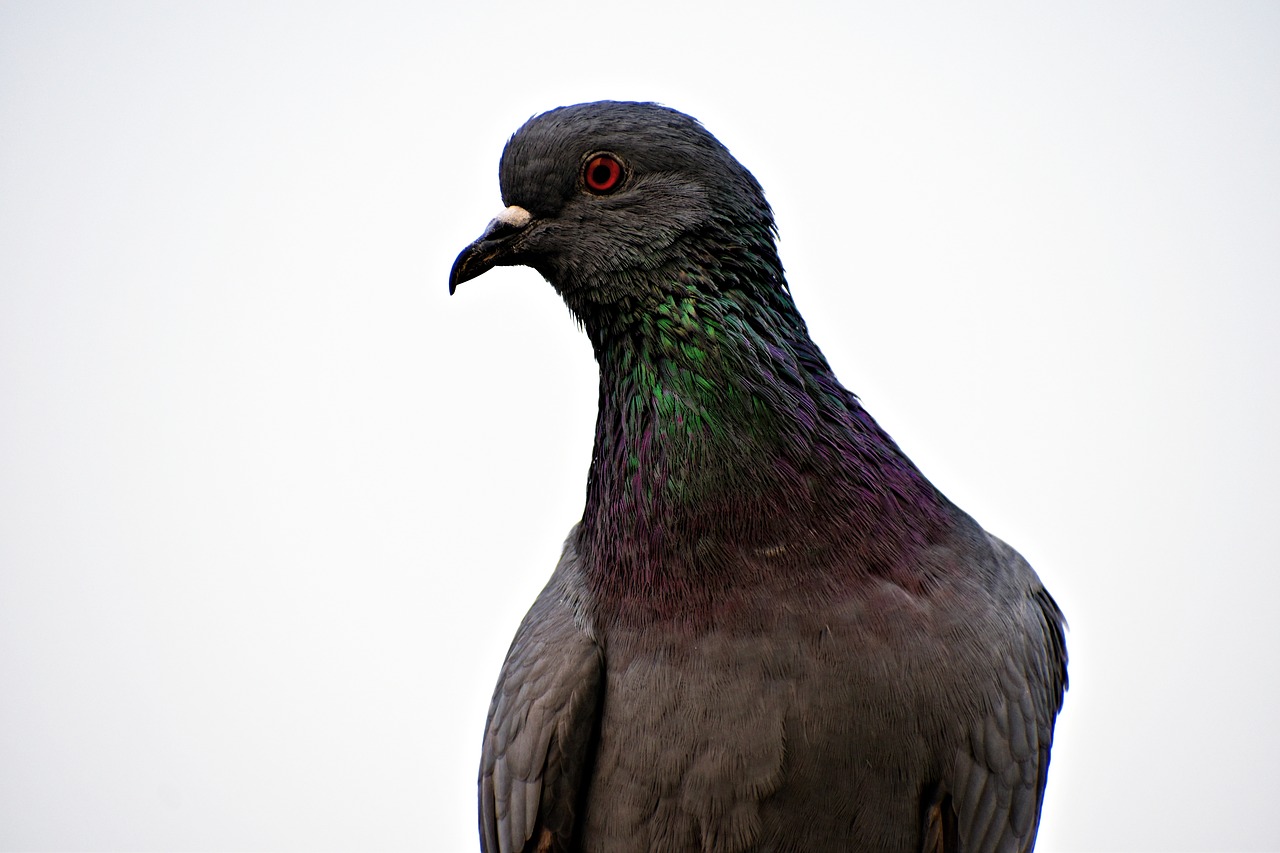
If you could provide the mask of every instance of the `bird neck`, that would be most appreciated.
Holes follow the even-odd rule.
[[[600,369],[599,413],[585,509],[578,544],[594,584],[619,606],[656,608],[661,615],[709,606],[724,589],[744,584],[743,572],[774,573],[780,566],[765,557],[786,554],[784,571],[895,573],[948,522],[948,504],[837,380],[808,334],[778,274],[778,287],[764,299],[741,290],[721,289],[712,298],[668,282],[649,296],[582,319],[594,345]]]

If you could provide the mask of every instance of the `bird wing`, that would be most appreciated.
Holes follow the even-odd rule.
[[[509,650],[491,704],[485,732],[479,778],[480,832],[483,853],[568,850],[572,837],[597,729],[603,678],[603,653],[583,624],[576,594],[577,560],[570,543],[553,576],[524,619]]]
[[[962,850],[1022,853],[1032,850],[1047,776],[1054,724],[1067,685],[1064,617],[1055,602],[1020,555],[1000,540],[991,537],[997,559],[1017,577],[1032,579],[1029,586],[1024,583],[1018,620],[1023,629],[1009,634],[1017,639],[998,670],[999,686],[985,712],[970,727],[968,749],[960,750],[949,787]]]

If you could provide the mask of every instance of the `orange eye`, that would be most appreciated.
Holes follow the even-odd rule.
[[[611,192],[619,186],[623,173],[622,165],[610,154],[601,154],[591,158],[585,165],[583,171],[583,181],[586,187],[594,193],[603,194]]]

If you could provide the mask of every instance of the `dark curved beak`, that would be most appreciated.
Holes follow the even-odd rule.
[[[532,221],[531,215],[523,207],[509,206],[491,221],[481,236],[461,252],[453,264],[449,279],[449,294],[453,294],[459,284],[477,277],[495,266],[521,263],[519,257],[523,239]]]

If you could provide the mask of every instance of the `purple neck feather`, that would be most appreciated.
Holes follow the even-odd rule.
[[[668,292],[630,310],[612,312],[607,323],[596,317],[583,318],[600,366],[600,397],[595,446],[578,546],[597,602],[615,618],[703,621],[737,591],[799,585],[847,587],[858,578],[884,577],[905,585],[920,582],[911,558],[947,532],[953,522],[952,508],[835,378],[784,290],[763,310],[744,294],[722,293],[711,299]]]

